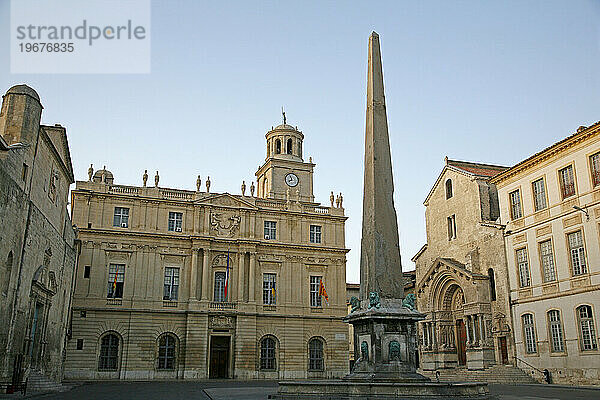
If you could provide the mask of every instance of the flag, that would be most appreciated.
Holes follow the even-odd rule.
[[[115,265],[115,275],[112,287],[112,297],[115,298],[116,296],[117,277],[118,275],[118,265],[119,264]]]
[[[272,302],[274,304],[276,300],[276,292],[274,283],[272,287],[271,285]]]
[[[224,296],[224,300],[228,299],[227,298],[228,289],[229,273],[229,249],[227,252],[227,259],[226,276],[225,283]]]
[[[328,296],[325,287],[323,279],[321,279],[320,282],[319,291],[319,295],[325,298],[325,302],[329,305],[328,300]]]

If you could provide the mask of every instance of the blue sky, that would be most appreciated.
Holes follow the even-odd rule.
[[[117,184],[140,184],[144,169],[161,172],[161,186],[193,189],[197,174],[212,181],[211,191],[239,193],[242,179],[249,183],[265,156],[264,133],[281,122],[280,106],[285,106],[288,121],[305,132],[305,157],[312,156],[316,165],[314,182],[317,201],[328,203],[329,191],[343,192],[347,214],[348,282],[358,282],[359,278],[367,46],[369,33],[375,29],[381,37],[387,107],[395,182],[395,194],[404,270],[415,268],[410,259],[426,241],[423,201],[443,166],[444,157],[509,166],[575,131],[577,127],[600,120],[600,1],[459,1],[237,2],[161,1],[152,2],[152,65],[150,74],[131,75],[24,75],[9,73],[9,0],[0,0],[0,92],[19,82],[33,86],[42,97],[44,124],[60,123],[67,127],[76,178],[86,180],[89,163],[112,170]]]

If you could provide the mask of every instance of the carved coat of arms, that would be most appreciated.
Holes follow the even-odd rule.
[[[226,236],[233,237],[239,229],[241,218],[240,216],[233,213],[219,212],[211,211],[210,216],[210,229],[218,236]]]

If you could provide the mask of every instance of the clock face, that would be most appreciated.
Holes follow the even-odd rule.
[[[299,178],[293,173],[290,173],[285,176],[285,181],[288,186],[293,187],[297,186],[299,182]]]

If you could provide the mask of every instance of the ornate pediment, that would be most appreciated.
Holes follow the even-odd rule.
[[[204,204],[211,205],[219,207],[235,208],[254,209],[258,209],[253,204],[239,197],[231,195],[227,193],[217,194],[211,195],[202,199],[197,202],[200,204]]]

